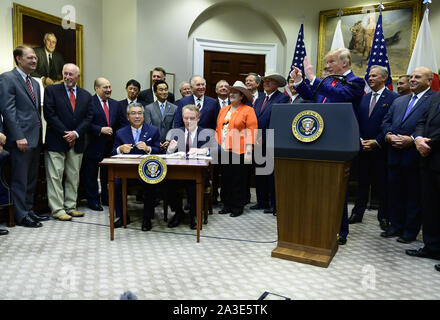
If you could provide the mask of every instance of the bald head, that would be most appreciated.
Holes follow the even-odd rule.
[[[415,94],[417,94],[424,91],[430,87],[432,82],[433,74],[432,70],[426,67],[422,66],[421,66],[414,69],[410,76],[410,90]]]
[[[74,64],[70,63],[64,65],[63,70],[63,78],[65,85],[69,88],[74,88],[77,83],[80,77],[80,70],[78,66]]]
[[[103,100],[108,100],[110,97],[112,92],[112,88],[110,82],[106,78],[100,77],[96,79],[94,83],[94,88],[97,95]]]

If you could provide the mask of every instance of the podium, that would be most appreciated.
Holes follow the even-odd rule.
[[[277,213],[278,241],[277,246],[272,252],[272,257],[290,260],[327,268],[338,249],[337,234],[339,233],[346,194],[351,160],[355,157],[359,150],[360,145],[358,124],[351,103],[316,104],[311,102],[291,105],[284,104],[272,105],[270,128],[274,130],[274,167]]]

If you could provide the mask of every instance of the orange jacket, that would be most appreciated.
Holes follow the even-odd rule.
[[[231,116],[229,123],[228,132],[225,142],[225,149],[230,150],[235,153],[242,154],[245,152],[245,145],[254,144],[255,137],[258,126],[257,118],[254,110],[252,107],[245,105],[240,105],[237,109]],[[231,107],[230,105],[222,108],[219,113],[217,120],[216,133],[216,138],[217,142],[221,147],[221,142],[224,120]]]

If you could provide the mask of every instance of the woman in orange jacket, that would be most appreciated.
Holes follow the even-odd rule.
[[[230,213],[231,218],[239,216],[243,213],[243,208],[247,201],[247,182],[252,160],[252,150],[255,139],[257,127],[257,120],[254,109],[245,103],[252,102],[253,98],[252,94],[241,81],[236,81],[230,90],[229,96],[231,104],[222,108],[219,113],[217,120],[216,135],[217,142],[221,148],[221,158],[220,158],[222,177],[221,198],[224,205],[223,209],[219,211],[219,214],[225,214]]]

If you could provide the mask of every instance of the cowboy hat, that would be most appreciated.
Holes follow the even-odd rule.
[[[273,71],[268,71],[262,79],[263,81],[266,79],[272,79],[279,83],[279,87],[281,87],[285,86],[287,82],[286,81],[285,77]]]
[[[253,101],[253,96],[251,92],[246,88],[245,84],[241,81],[236,81],[230,89],[234,89],[241,92],[246,98],[249,101]]]

